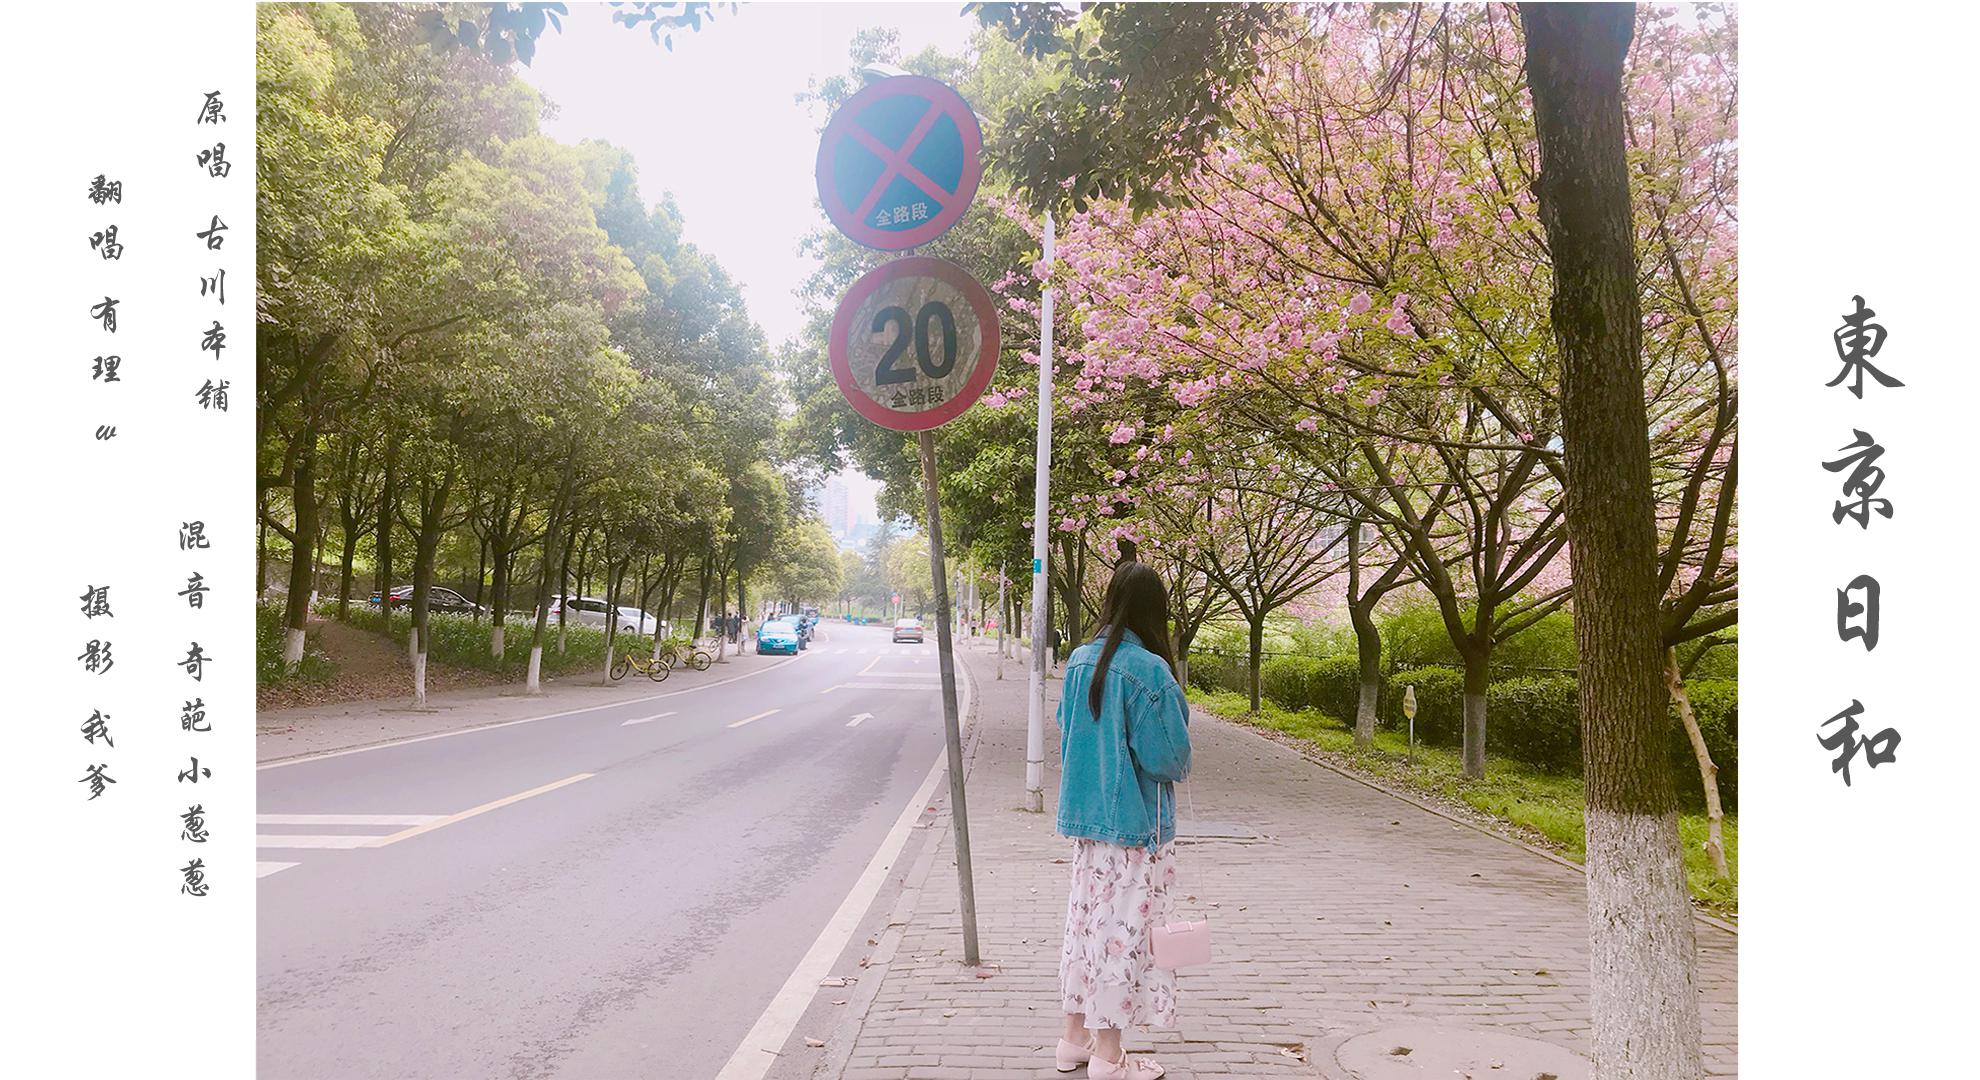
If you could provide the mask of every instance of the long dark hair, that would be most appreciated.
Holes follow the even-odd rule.
[[[1168,630],[1168,600],[1166,587],[1159,573],[1138,561],[1129,560],[1118,566],[1103,598],[1101,620],[1105,642],[1096,666],[1088,694],[1088,703],[1096,721],[1101,710],[1106,672],[1127,630],[1132,630],[1146,649],[1158,656],[1173,670],[1174,665]]]

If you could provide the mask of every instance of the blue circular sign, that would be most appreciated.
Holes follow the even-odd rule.
[[[854,241],[880,250],[899,251],[929,242],[950,229],[969,207],[981,178],[981,130],[967,102],[953,88],[930,78],[909,75],[886,78],[853,95],[835,114],[822,135],[817,162],[817,182],[822,206],[835,225]]]

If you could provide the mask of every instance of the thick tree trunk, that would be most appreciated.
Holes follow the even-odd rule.
[[[321,574],[320,569],[323,564],[323,555],[327,540],[327,530],[321,525],[327,509],[319,504],[315,516],[318,523],[316,531],[317,535],[310,570],[311,585],[308,610],[313,611],[320,597]]]
[[[426,705],[426,669],[429,650],[429,592],[433,581],[438,549],[443,532],[443,517],[452,480],[449,473],[431,499],[421,501],[422,518],[415,540],[415,558],[413,570],[412,623],[409,641],[412,652],[414,703],[417,708]]]
[[[303,655],[310,596],[314,589],[316,576],[313,559],[318,525],[318,507],[315,489],[316,439],[314,431],[305,431],[301,437],[303,441],[295,466],[293,492],[294,522],[288,592],[286,605],[283,662],[286,670],[293,671],[299,666]]]
[[[1708,832],[1705,849],[1719,880],[1729,879],[1730,874],[1725,855],[1723,837],[1723,811],[1717,779],[1718,770],[1712,759],[1685,688],[1675,649],[1666,649],[1665,678],[1669,692],[1697,759],[1705,803]]]
[[[264,597],[269,583],[267,569],[268,558],[267,537],[267,505],[265,492],[258,492],[257,499],[256,582],[255,598],[258,603]]]
[[[374,588],[380,597],[381,612],[389,616],[390,592],[392,588],[392,528],[397,499],[397,472],[398,444],[394,441],[388,443],[383,470],[383,478],[375,528],[376,563],[374,569]]]
[[[601,559],[605,575],[605,638],[604,663],[600,676],[600,685],[609,685],[619,619],[617,611],[617,582],[611,557],[610,532],[608,527],[602,531],[602,552]]]
[[[1462,702],[1462,770],[1465,778],[1480,779],[1485,774],[1487,717],[1487,693],[1489,686],[1489,670],[1490,652],[1489,648],[1467,651],[1464,657],[1464,676]]]
[[[1664,1080],[1697,1077],[1703,1072],[1694,921],[1680,855],[1676,800],[1666,749],[1667,695],[1660,630],[1655,512],[1640,352],[1640,314],[1620,77],[1634,21],[1634,6],[1521,4],[1540,155],[1537,201],[1555,264],[1551,322],[1562,359],[1567,529],[1574,587],[1585,786],[1594,1071],[1595,1080]]]
[[[535,621],[526,675],[526,693],[541,693],[541,662],[547,635],[549,602],[552,595],[553,571],[557,576],[553,579],[561,587],[563,581],[562,558],[559,547],[567,547],[560,534],[570,497],[574,477],[572,465],[568,462],[545,528],[543,553],[536,592]]]
[[[1358,749],[1368,749],[1372,744],[1378,714],[1381,680],[1381,636],[1372,612],[1373,603],[1350,603],[1350,618],[1356,636],[1360,684],[1354,730],[1355,744]]]
[[[338,621],[347,621],[350,597],[354,584],[354,560],[360,535],[356,527],[356,514],[344,511],[339,517],[342,530],[340,561],[339,596],[337,615]]]
[[[699,599],[692,639],[697,640],[701,639],[705,631],[706,619],[708,608],[709,582],[709,563],[704,557],[699,568],[698,595]]]
[[[573,546],[567,539],[562,545],[562,550],[560,554],[559,592],[564,594],[567,602],[569,597],[570,567]],[[558,618],[557,651],[561,654],[566,653],[567,639],[566,631],[569,618],[570,604],[566,602],[560,605]]]
[[[1255,714],[1261,710],[1262,692],[1261,681],[1263,633],[1264,619],[1262,613],[1256,617],[1249,620],[1249,677],[1250,711]]]
[[[485,537],[480,540],[478,561],[474,582],[474,590],[470,597],[478,606],[485,606],[486,592],[485,588],[489,550],[489,540]],[[472,620],[477,623],[480,621],[480,612],[478,608],[472,615]]]
[[[498,661],[505,657],[506,615],[510,599],[510,585],[511,559],[507,547],[511,540],[505,530],[501,542],[496,545],[492,569],[492,579],[489,597],[491,624],[491,656]]]

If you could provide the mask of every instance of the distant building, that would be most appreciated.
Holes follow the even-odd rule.
[[[851,529],[853,523],[850,511],[850,490],[844,479],[835,474],[826,479],[820,501],[823,522],[834,538],[843,541]]]

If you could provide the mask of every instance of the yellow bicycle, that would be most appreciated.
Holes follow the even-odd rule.
[[[664,661],[640,656],[634,652],[628,651],[618,656],[610,669],[610,676],[615,681],[622,679],[629,671],[638,670],[655,682],[664,681],[671,672],[671,664]]]
[[[695,647],[691,641],[684,639],[677,639],[663,643],[659,660],[670,668],[677,666],[687,666],[696,671],[706,671],[713,662],[713,656],[708,651]]]

